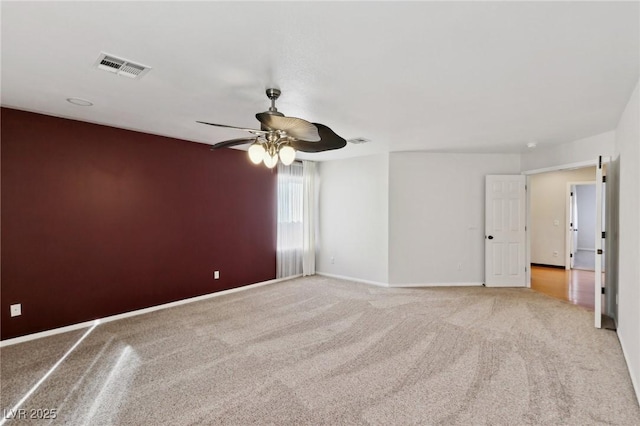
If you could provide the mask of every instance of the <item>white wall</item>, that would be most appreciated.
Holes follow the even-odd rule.
[[[388,245],[389,171],[388,154],[379,155],[332,161],[319,163],[320,192],[319,207],[319,235],[316,270],[320,274],[326,274],[382,284],[388,284]]]
[[[619,157],[619,228],[618,289],[619,295],[617,331],[635,387],[637,395],[640,401],[640,213],[640,134],[639,85],[636,85],[616,130],[616,153]]]
[[[613,155],[615,148],[615,131],[610,131],[601,134],[562,144],[549,148],[541,147],[523,154],[521,159],[522,171],[528,171],[590,161],[595,161],[600,155],[607,156]]]
[[[567,182],[595,181],[595,166],[574,170],[550,172],[532,175],[529,183],[530,199],[530,223],[531,263],[560,266],[565,266],[566,244],[566,220],[567,216],[566,205]],[[554,252],[558,252],[558,256],[554,256]],[[557,220],[558,226],[554,225]]]
[[[389,177],[389,276],[391,285],[422,284],[481,284],[484,280],[484,228],[485,174],[520,174],[520,156],[508,154],[454,154],[411,152],[390,153]]]
[[[596,194],[595,185],[577,185],[575,193],[577,197],[578,227],[577,248],[583,250],[595,250],[595,234],[596,212]]]
[[[530,151],[520,157],[513,155],[398,153],[322,163],[320,167],[321,188],[320,199],[320,235],[317,271],[381,283],[401,284],[481,282],[483,273],[483,239],[476,237],[482,234],[484,208],[483,201],[484,174],[518,173],[518,162],[522,172],[592,161],[599,155],[613,155],[615,175],[620,177],[618,198],[619,202],[619,283],[618,334],[637,393],[640,399],[640,261],[640,134],[638,85],[637,84],[616,130],[565,144],[552,149]],[[457,271],[457,262],[462,262],[463,270]]]

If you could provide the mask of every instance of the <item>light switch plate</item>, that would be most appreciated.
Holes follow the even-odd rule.
[[[21,316],[21,304],[12,304],[14,305],[10,305],[10,309],[11,317]]]

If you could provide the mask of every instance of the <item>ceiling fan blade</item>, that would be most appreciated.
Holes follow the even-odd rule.
[[[219,149],[220,148],[224,148],[253,142],[257,139],[252,137],[253,138],[241,138],[224,141],[215,144],[211,146],[211,150]]]
[[[318,130],[315,125],[305,120],[299,118],[282,116],[271,114],[266,112],[256,114],[256,118],[260,121],[265,128],[283,131],[289,136],[296,139],[304,141],[315,142],[321,139]]]
[[[347,143],[345,139],[339,136],[328,127],[318,123],[312,123],[317,127],[321,140],[318,142],[312,142],[297,140],[290,141],[290,145],[295,149],[302,152],[308,152],[312,153],[338,149],[345,147]]]
[[[257,135],[261,135],[269,132],[257,129],[252,129],[233,126],[220,124],[205,122],[200,121],[196,121],[197,123],[204,124],[212,126],[228,128],[246,131]]]

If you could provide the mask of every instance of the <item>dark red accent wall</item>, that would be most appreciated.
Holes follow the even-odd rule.
[[[276,212],[276,172],[249,163],[245,152],[228,149],[211,151],[208,145],[10,109],[1,108],[1,338],[6,339],[275,278]],[[11,318],[9,305],[22,303],[22,316]],[[213,270],[220,270],[220,280],[213,280]]]

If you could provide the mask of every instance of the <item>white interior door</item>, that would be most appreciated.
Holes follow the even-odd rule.
[[[608,162],[608,158],[599,157],[598,166],[596,169],[596,210],[595,233],[595,274],[594,299],[594,324],[596,328],[601,328],[602,324],[602,313],[603,299],[605,296],[604,290],[603,269],[603,258],[604,254],[603,247],[604,246],[602,232],[605,228],[604,223],[604,186],[603,182],[604,170],[604,163]]]
[[[604,276],[606,291],[606,295],[604,307],[604,313],[609,317],[617,324],[618,286],[618,212],[619,208],[618,198],[619,160],[613,162],[609,159],[606,163],[606,182],[604,186],[603,201],[605,205],[604,209],[605,213],[603,218],[605,235],[604,254],[605,259]]]
[[[577,196],[577,190],[575,185],[572,185],[570,195],[570,248],[569,265],[569,269],[573,269],[575,265],[575,260],[577,248],[578,232],[578,219]]]
[[[486,175],[485,226],[485,285],[493,287],[524,287],[526,283],[525,258],[525,185],[526,179],[524,175]]]

